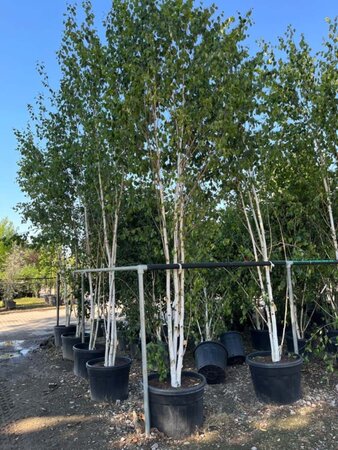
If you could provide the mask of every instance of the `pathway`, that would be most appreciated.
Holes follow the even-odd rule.
[[[39,338],[43,338],[53,334],[53,328],[56,324],[56,308],[42,308],[40,309],[34,309],[22,311],[13,311],[0,313],[0,341],[15,340],[33,340]],[[64,324],[64,310],[60,310],[60,324]]]

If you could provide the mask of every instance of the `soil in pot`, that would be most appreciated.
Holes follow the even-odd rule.
[[[250,368],[251,376],[255,392],[258,399],[265,403],[290,404],[301,398],[301,370],[303,362],[302,358],[298,355],[283,356],[280,362],[275,363],[271,362],[271,356],[270,352],[265,352],[255,352],[248,355],[246,361]]]
[[[82,343],[83,342],[75,344],[73,347],[74,363],[74,374],[78,376],[83,378],[88,379],[88,375],[86,365],[87,361],[97,358],[103,357],[105,353],[105,346],[98,344],[96,345],[95,349],[91,350],[88,349],[89,344],[88,342]]]
[[[78,343],[82,343],[82,337],[80,336],[76,336],[75,333],[64,333],[61,335],[62,345],[62,349],[63,359],[67,360],[74,361],[73,346]],[[89,336],[87,333],[85,336],[85,342],[89,342]]]
[[[76,325],[71,325],[67,326],[63,325],[58,325],[54,327],[54,332],[55,346],[57,347],[61,347],[62,345],[61,335],[65,333],[75,333],[76,329]]]
[[[149,401],[151,426],[156,428],[170,437],[177,438],[182,438],[190,435],[195,432],[197,428],[201,426],[203,422],[203,397],[206,381],[203,375],[195,372],[182,372],[182,386],[179,388],[172,388],[169,381],[161,383],[158,379],[158,374],[153,374],[149,375]]]
[[[245,355],[242,337],[241,333],[234,331],[224,332],[220,337],[220,340],[225,347],[227,351],[228,356],[227,361],[228,365],[241,364],[245,362]]]
[[[86,365],[87,369],[90,389],[91,399],[97,401],[108,402],[118,400],[124,400],[128,398],[129,374],[132,361],[129,357],[116,357],[114,366],[104,367],[104,358],[98,358],[87,361]]]

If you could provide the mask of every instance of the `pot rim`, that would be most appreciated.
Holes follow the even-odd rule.
[[[80,338],[80,340],[82,336],[76,336],[75,333],[71,332],[67,332],[62,334],[61,333],[61,338],[71,339],[72,338]],[[89,333],[85,333],[85,338],[89,338]]]
[[[106,347],[102,344],[96,344],[96,346],[94,349],[90,350],[87,348],[80,348],[77,346],[86,345],[87,347],[89,346],[89,342],[85,342],[83,343],[82,342],[74,344],[73,349],[74,351],[79,352],[94,352],[102,350],[106,349],[104,348]]]
[[[131,365],[132,361],[132,359],[126,356],[116,356],[116,360],[124,361],[124,364],[117,365],[111,366],[96,366],[97,363],[103,362],[105,358],[103,357],[95,358],[88,361],[86,363],[87,370],[89,369],[92,371],[110,371],[122,369],[127,367]]]
[[[224,335],[236,334],[242,336],[241,332],[237,331],[233,330],[235,331],[228,330],[230,331],[226,331],[220,334],[220,337]]]
[[[215,344],[221,346],[225,351],[227,355],[227,350],[224,344],[218,341],[202,341],[204,342],[200,342],[195,348],[193,352],[193,355],[195,355],[196,350],[200,347],[206,344]],[[183,375],[183,372],[182,373]]]
[[[207,384],[206,379],[203,374],[197,372],[191,371],[182,371],[182,376],[188,376],[199,379],[200,383],[197,385],[189,387],[182,387],[176,388],[172,387],[168,388],[161,388],[152,386],[148,383],[148,389],[151,393],[164,396],[183,396],[191,393],[192,394],[204,389],[205,385]],[[148,381],[151,379],[158,378],[160,374],[154,373],[148,375]]]
[[[288,368],[304,364],[303,363],[303,359],[300,355],[293,353],[292,354],[295,358],[288,362],[284,362],[281,364],[274,362],[268,362],[256,361],[252,358],[259,356],[271,356],[271,351],[258,351],[248,354],[246,357],[246,362],[249,366],[261,368],[275,369],[279,369]]]

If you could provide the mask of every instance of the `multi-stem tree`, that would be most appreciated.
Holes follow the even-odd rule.
[[[124,92],[124,97],[130,106],[130,119],[134,120],[135,130],[143,139],[143,147],[139,148],[140,171],[135,176],[144,183],[151,183],[157,203],[164,260],[166,264],[175,263],[179,265],[186,261],[186,241],[189,237],[188,227],[191,222],[191,206],[201,194],[214,189],[217,184],[212,182],[210,168],[215,167],[210,164],[215,154],[214,137],[222,133],[218,119],[222,114],[226,114],[228,89],[235,89],[237,80],[233,70],[245,56],[238,44],[245,37],[246,19],[241,17],[235,26],[234,19],[225,20],[215,16],[215,8],[195,8],[192,1],[160,0],[141,1],[115,2],[110,25],[111,36],[114,36]],[[185,309],[184,305],[185,275],[184,270],[166,271],[166,309],[171,382],[174,387],[180,386],[183,357],[185,351],[184,322]],[[194,261],[194,251],[188,256]]]

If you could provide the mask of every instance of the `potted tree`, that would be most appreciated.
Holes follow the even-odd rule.
[[[196,227],[203,227],[204,221],[195,221],[194,213],[195,205],[199,205],[206,218],[209,214],[214,190],[212,183],[212,162],[215,156],[214,136],[223,132],[216,117],[221,116],[227,101],[227,91],[224,87],[224,77],[233,72],[234,65],[245,59],[246,54],[236,46],[244,37],[247,24],[243,18],[234,26],[232,20],[214,19],[215,8],[196,8],[189,2],[173,2],[153,3],[144,16],[144,5],[133,2],[132,15],[127,11],[122,3],[117,2],[110,18],[114,43],[125,90],[123,95],[128,103],[128,119],[136,124],[136,130],[143,140],[139,147],[139,160],[143,162],[133,180],[151,188],[156,200],[158,215],[157,225],[161,236],[163,259],[166,265],[174,264],[171,269],[167,266],[165,282],[165,304],[170,378],[163,384],[153,374],[149,379],[149,393],[151,424],[171,436],[182,436],[191,434],[203,422],[203,396],[205,380],[200,374],[185,372],[182,366],[187,343],[185,336],[185,272],[181,267],[187,259],[186,242]],[[190,256],[194,261],[195,255],[192,245]],[[166,27],[159,28],[158,23],[166,23]],[[124,57],[126,50],[129,56],[127,63]],[[121,31],[118,36],[113,31],[117,29]]]
[[[266,287],[266,293],[261,301],[265,312],[269,333],[271,352],[255,352],[247,356],[247,362],[250,368],[253,383],[257,397],[264,402],[291,403],[299,399],[301,395],[301,375],[302,359],[298,354],[291,358],[282,357],[282,349],[278,342],[278,338],[276,316],[276,308],[273,296],[273,292],[270,272],[271,268],[269,265],[264,265],[264,278],[261,277],[262,286]],[[263,261],[269,261],[267,242],[265,237],[266,233],[264,225],[259,196],[255,186],[251,183],[251,192],[249,192],[250,205],[252,214],[256,217],[256,230],[259,242],[255,241],[255,248],[258,248],[263,257]],[[248,225],[251,235],[254,240],[253,229]]]
[[[108,401],[127,398],[128,390],[129,371],[132,360],[117,355],[115,274],[112,270],[116,264],[118,228],[122,205],[127,196],[132,183],[130,176],[134,171],[133,167],[134,155],[132,151],[134,135],[131,121],[126,120],[125,98],[121,94],[117,76],[119,72],[118,62],[113,53],[114,48],[109,44],[103,46],[94,26],[90,3],[84,3],[84,22],[79,26],[76,7],[69,6],[61,48],[58,55],[63,77],[55,104],[59,111],[52,117],[60,122],[58,132],[64,142],[62,157],[67,169],[67,176],[82,225],[81,243],[88,257],[87,260],[97,268],[102,264],[110,270],[105,283],[107,288],[101,292],[106,294],[107,316],[104,357],[89,360],[86,364],[92,399]],[[91,328],[95,327],[95,302],[99,295],[100,283],[94,287],[89,281],[89,300],[92,304],[91,313]],[[117,379],[114,383],[114,376],[123,380],[123,386]],[[91,340],[95,336],[91,332]]]

